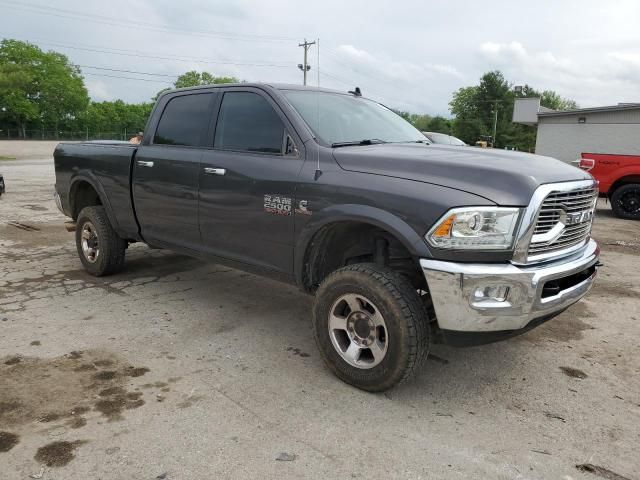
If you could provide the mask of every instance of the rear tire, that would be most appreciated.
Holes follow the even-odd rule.
[[[640,184],[625,184],[615,190],[611,197],[611,204],[614,214],[618,217],[628,219],[640,219]]]
[[[427,358],[430,342],[428,317],[421,298],[406,278],[389,268],[373,264],[354,264],[342,268],[329,275],[321,284],[316,294],[313,306],[313,326],[315,339],[324,362],[341,380],[358,388],[373,392],[384,391],[413,376]]]
[[[77,218],[76,237],[76,245],[80,259],[86,271],[95,276],[103,276],[113,274],[123,270],[127,241],[119,237],[111,225],[105,210],[103,206],[91,206],[83,208]]]

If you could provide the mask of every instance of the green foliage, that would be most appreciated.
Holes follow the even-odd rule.
[[[122,138],[143,130],[154,103],[126,104],[122,100],[99,102],[90,102],[79,68],[69,62],[66,56],[52,51],[46,53],[35,45],[15,40],[5,39],[0,44],[0,128],[18,129],[25,138],[27,130],[55,130],[71,130],[91,137],[106,138]],[[175,88],[211,84],[237,83],[238,79],[233,77],[215,76],[208,72],[188,71],[175,81]]]
[[[201,72],[193,71],[189,71],[179,76],[174,84],[175,88],[193,87],[194,86],[216,84],[239,83],[238,79],[234,77],[225,77],[223,76],[219,77],[215,76],[210,73],[205,71]]]
[[[442,133],[450,134],[452,127],[451,120],[445,118],[441,116],[432,117],[427,114],[414,114],[404,111],[392,110],[397,114],[409,122],[417,129],[421,131],[437,132]]]
[[[441,116],[436,116],[431,118],[425,128],[420,130],[452,135],[452,121]]]
[[[39,130],[44,129],[71,129],[88,133],[90,137],[123,138],[125,131],[129,136],[143,129],[153,107],[153,103],[127,104],[120,100],[105,102],[90,102],[79,68],[69,62],[66,56],[53,51],[45,52],[34,45],[16,40],[6,39],[0,42],[0,128],[19,129],[24,137],[27,129]],[[520,93],[514,93],[512,86],[498,70],[483,74],[478,85],[464,87],[455,92],[449,104],[453,119],[401,111],[395,111],[419,130],[451,134],[472,145],[482,135],[492,135],[497,108],[497,131],[496,146],[514,146],[521,150],[532,150],[535,145],[535,128],[511,122],[515,97],[540,97],[542,106],[557,110],[574,109],[578,107],[575,101],[563,98],[554,91],[546,90],[540,93],[526,84]],[[193,70],[180,75],[174,83],[175,88],[213,84],[240,83],[236,77],[217,76],[205,71],[200,72]]]
[[[92,102],[87,109],[84,120],[84,124],[94,136],[101,136],[101,132],[126,132],[131,135],[144,130],[147,121],[154,103],[127,104],[120,100],[115,101]]]
[[[451,113],[455,116],[453,123],[453,135],[472,145],[482,135],[493,135],[494,127],[496,121],[496,139],[494,139],[496,147],[515,147],[520,150],[531,151],[535,148],[536,127],[517,124],[512,122],[513,109],[515,98],[522,97],[540,97],[543,106],[557,110],[577,108],[577,104],[572,100],[564,99],[555,92],[549,90],[539,93],[528,85],[523,86],[522,92],[517,93],[513,91],[513,86],[504,77],[500,71],[486,72],[481,78],[478,85],[461,88],[455,92],[449,104]]]
[[[86,110],[89,99],[79,68],[69,62],[66,56],[56,52],[44,52],[35,45],[15,40],[5,39],[0,44],[0,69],[3,73],[0,83],[0,105],[3,109],[3,121],[16,125],[24,132],[29,122],[37,121],[42,125],[58,129],[61,123],[73,121]]]
[[[193,71],[188,71],[178,77],[174,84],[174,88],[184,88],[205,85],[235,83],[241,83],[236,77],[217,76],[205,71],[201,72]],[[153,100],[157,100],[158,96],[167,91],[171,90],[171,88],[165,88],[157,93]]]
[[[562,98],[560,95],[553,91],[549,90],[545,90],[539,95],[534,90],[534,94],[528,96],[539,96],[541,99],[541,105],[548,108],[555,110],[573,110],[579,108],[577,103],[574,100]]]

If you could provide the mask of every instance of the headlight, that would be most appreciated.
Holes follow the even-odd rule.
[[[464,207],[452,209],[445,214],[425,236],[429,244],[434,247],[446,249],[463,249],[467,250],[486,249],[502,250],[511,249],[514,243],[516,230],[521,210],[517,208],[487,207]]]

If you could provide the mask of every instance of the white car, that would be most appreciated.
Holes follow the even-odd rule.
[[[453,136],[441,133],[431,132],[422,132],[433,144],[440,144],[458,146],[469,146],[465,142]]]

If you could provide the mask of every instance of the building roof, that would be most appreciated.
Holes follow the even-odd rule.
[[[563,111],[558,111],[547,109],[541,106],[538,112],[538,117],[564,116],[603,112],[609,112],[633,110],[640,109],[640,103],[622,103],[617,105],[587,108]]]

